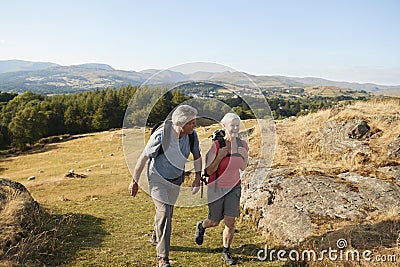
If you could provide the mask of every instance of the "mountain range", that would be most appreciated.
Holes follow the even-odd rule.
[[[67,66],[62,66],[58,64],[47,62],[36,62],[17,60],[0,60],[0,91],[7,92],[15,92],[20,93],[29,90],[36,93],[49,94],[71,93],[80,92],[98,89],[115,88],[129,84],[134,85],[140,85],[147,81],[153,84],[168,84],[187,81],[199,81],[203,80],[220,81],[228,81],[240,85],[249,85],[249,78],[259,87],[265,90],[269,88],[283,88],[317,86],[332,86],[356,90],[361,90],[380,95],[400,95],[400,85],[396,86],[389,86],[370,83],[355,83],[334,81],[318,78],[309,77],[305,78],[278,76],[258,76],[250,74],[238,72],[198,72],[187,74],[170,70],[162,71],[155,69],[144,70],[139,72],[133,71],[118,70],[106,64],[92,63]],[[150,81],[147,80],[151,77]]]

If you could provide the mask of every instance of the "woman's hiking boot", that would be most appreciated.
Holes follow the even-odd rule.
[[[170,263],[169,262],[169,258],[167,257],[157,257],[158,263],[158,267],[171,267]]]
[[[204,237],[205,229],[202,224],[203,222],[201,221],[199,222],[198,222],[196,226],[195,239],[196,244],[201,245],[202,245]]]
[[[222,252],[221,257],[222,260],[228,265],[235,265],[237,262],[231,255],[229,251],[227,252]]]

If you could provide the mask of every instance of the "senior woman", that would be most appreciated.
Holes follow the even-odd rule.
[[[230,246],[233,240],[235,219],[240,215],[240,205],[241,189],[240,170],[245,170],[248,162],[248,152],[249,148],[247,143],[238,137],[240,125],[240,120],[239,116],[233,113],[227,113],[220,121],[225,132],[225,136],[222,141],[214,141],[208,154],[206,161],[206,171],[210,176],[208,184],[207,196],[208,200],[208,218],[203,221],[198,222],[196,226],[195,241],[198,245],[202,244],[205,231],[205,228],[216,227],[223,218],[225,225],[222,238],[223,246],[223,251],[221,257],[227,265],[232,265],[236,264],[236,260],[232,258],[230,251]]]

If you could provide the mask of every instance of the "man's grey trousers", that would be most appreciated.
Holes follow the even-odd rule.
[[[173,209],[177,199],[179,195],[180,187],[183,181],[183,176],[173,180],[174,181],[169,181],[153,173],[148,177],[150,192],[151,196],[155,205],[156,211],[154,221],[154,229],[156,233],[157,244],[156,248],[157,256],[160,257],[169,257],[170,243],[172,228],[172,223]]]

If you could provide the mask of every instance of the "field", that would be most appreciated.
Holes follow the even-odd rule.
[[[58,237],[54,251],[49,251],[40,256],[41,261],[50,266],[156,266],[155,249],[149,243],[154,213],[154,208],[151,198],[141,190],[135,199],[128,194],[127,187],[130,181],[130,174],[124,158],[120,130],[112,131],[76,136],[65,142],[49,144],[40,149],[23,154],[0,158],[0,176],[21,182],[27,187],[36,201],[55,218],[59,218],[60,224],[53,235]],[[188,208],[176,208],[174,212],[172,243],[170,259],[173,266],[223,266],[220,258],[223,226],[207,230],[204,244],[198,247],[193,240],[196,222],[207,216],[207,206]],[[264,247],[263,239],[256,229],[244,221],[238,220],[232,251],[244,266],[269,266],[269,264],[257,261],[257,252]],[[142,130],[136,128],[137,142],[132,142],[132,158],[137,158],[143,147]],[[86,174],[87,178],[73,179],[64,177],[71,169],[80,174]],[[199,130],[204,139],[212,129]],[[28,176],[36,176],[35,180],[27,181]],[[141,180],[146,179],[143,171]]]
[[[0,157],[0,177],[7,178],[23,183],[48,214],[48,221],[44,222],[45,234],[37,233],[39,238],[46,237],[45,251],[34,243],[29,245],[29,240],[22,240],[22,246],[35,252],[32,258],[39,261],[27,265],[40,266],[156,266],[155,249],[149,242],[153,227],[154,207],[151,198],[141,189],[135,199],[128,194],[127,187],[131,178],[127,165],[133,166],[145,144],[143,128],[136,128],[128,131],[116,130],[75,136],[63,142],[47,144],[43,147],[23,153]],[[381,179],[388,180],[384,173],[377,171],[379,167],[393,165],[398,166],[398,161],[387,157],[387,145],[397,138],[400,131],[398,99],[361,101],[348,106],[338,106],[334,109],[320,111],[296,118],[290,118],[276,122],[276,140],[268,140],[276,145],[272,168],[291,168],[292,176],[315,174],[328,176],[350,171]],[[194,207],[176,207],[174,211],[173,231],[170,255],[172,266],[223,266],[220,256],[221,250],[223,224],[206,232],[204,245],[198,246],[193,242],[196,222],[207,217],[207,207],[203,205]],[[366,163],[345,158],[341,155],[328,155],[316,147],[308,145],[308,137],[317,134],[327,120],[347,121],[351,119],[366,120],[374,133],[381,132],[367,141],[373,152]],[[232,252],[241,262],[240,266],[306,266],[305,263],[270,261],[259,262],[256,254],[268,244],[268,250],[276,249],[274,239],[261,235],[254,225],[239,218],[236,225],[235,237],[232,246]],[[352,239],[361,241],[365,238],[370,243],[382,244],[381,235],[363,231],[369,227],[378,233],[396,233],[399,219],[398,207],[388,207],[387,211],[373,221],[360,223],[359,227],[349,229],[340,225],[334,227],[350,236],[352,232],[360,237]],[[248,120],[243,122],[247,129],[253,129],[249,141],[251,149],[260,147],[260,133],[255,120]],[[203,152],[209,147],[211,134],[219,126],[210,126],[197,128]],[[374,252],[383,255],[398,254],[398,246],[382,247],[377,245]],[[308,266],[351,266],[346,263],[336,263],[330,265],[326,262],[312,263]],[[65,175],[71,170],[78,174],[86,174],[86,178],[66,178]],[[252,149],[250,156],[259,157],[260,149]],[[327,233],[332,230],[329,222],[322,230]],[[357,266],[394,266],[396,265],[363,264]],[[123,145],[122,139],[129,134],[130,140]],[[147,183],[144,171],[140,182]],[[35,176],[35,180],[27,181],[29,176]],[[369,226],[369,224],[376,225],[376,229]],[[11,263],[5,266],[18,266]],[[123,153],[128,155],[126,160]],[[190,180],[184,184],[191,184]]]

